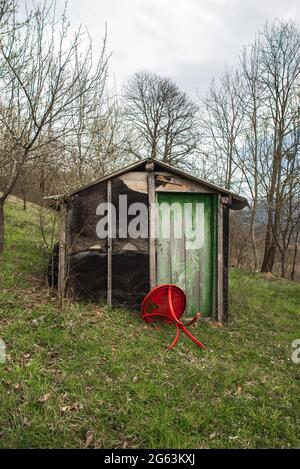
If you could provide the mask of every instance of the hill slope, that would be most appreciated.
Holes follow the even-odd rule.
[[[8,204],[6,208],[7,222],[6,248],[1,260],[0,335],[7,346],[7,362],[0,365],[0,447],[83,447],[85,443],[92,447],[200,448],[205,447],[297,447],[300,440],[299,409],[299,390],[300,366],[291,362],[292,341],[300,337],[299,322],[300,286],[288,282],[236,270],[231,272],[231,320],[224,329],[211,322],[200,322],[192,332],[209,347],[205,352],[184,337],[171,352],[166,353],[165,348],[174,338],[174,327],[163,326],[158,329],[143,324],[136,313],[91,304],[79,303],[70,304],[62,311],[58,311],[55,294],[45,289],[39,279],[45,266],[38,226],[38,210],[31,206],[25,213],[18,205]]]

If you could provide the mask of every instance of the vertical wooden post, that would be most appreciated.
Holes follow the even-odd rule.
[[[67,222],[66,224],[67,210],[65,205],[62,201],[60,210],[59,221],[59,254],[58,277],[58,295],[59,307],[62,308],[64,301],[66,284],[67,270],[67,253],[66,238]]]
[[[155,183],[154,174],[151,170],[148,175],[148,193],[149,215],[148,227],[149,239],[149,276],[150,288],[156,287],[156,245],[155,241],[156,233],[155,219],[156,215],[155,204]]]
[[[224,292],[223,291],[223,270],[224,264],[223,241],[223,209],[222,198],[219,194],[218,199],[218,239],[217,246],[218,252],[217,259],[218,263],[217,270],[217,288],[218,292],[217,296],[218,314],[218,321],[222,323],[224,322],[224,317],[223,296]]]
[[[112,185],[111,180],[107,180],[107,192],[108,212],[108,229],[107,252],[107,304],[112,307],[112,214],[110,205],[112,201]]]
[[[229,208],[232,202],[230,197],[222,197],[223,209],[223,320],[224,322],[228,320],[229,301],[228,297],[229,285],[229,267],[230,247],[229,222],[230,213],[229,215],[230,208]]]

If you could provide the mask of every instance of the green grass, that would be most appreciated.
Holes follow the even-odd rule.
[[[300,285],[239,270],[231,271],[231,320],[224,329],[211,322],[200,322],[192,330],[209,348],[203,352],[184,336],[169,354],[164,349],[174,338],[174,327],[163,326],[159,329],[144,325],[137,313],[85,303],[68,304],[62,311],[58,310],[55,294],[45,289],[39,280],[45,264],[39,231],[37,209],[31,208],[24,213],[17,205],[8,204],[6,208],[7,229],[5,251],[1,259],[0,335],[7,345],[7,362],[0,365],[0,447],[34,448],[41,447],[84,447],[87,432],[92,432],[89,447],[120,448],[221,448],[300,447],[299,396],[300,366],[291,362],[291,342],[300,336]]]

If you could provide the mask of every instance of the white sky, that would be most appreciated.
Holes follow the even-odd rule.
[[[174,79],[183,90],[195,97],[196,89],[203,92],[213,77],[219,77],[226,65],[234,64],[242,47],[252,42],[256,33],[264,24],[266,20],[270,21],[275,18],[289,18],[300,21],[300,0],[68,0],[68,12],[73,28],[81,24],[86,25],[95,41],[103,36],[105,21],[108,29],[108,48],[112,53],[110,64],[110,72],[114,75],[118,90],[130,74],[141,69],[149,70]],[[65,0],[57,0],[58,7],[63,4]]]

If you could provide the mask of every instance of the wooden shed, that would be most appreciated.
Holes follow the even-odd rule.
[[[229,240],[229,209],[238,210],[248,205],[246,199],[154,159],[147,159],[135,163],[61,197],[52,197],[51,202],[60,212],[60,230],[58,287],[61,296],[66,290],[76,297],[86,297],[98,301],[107,301],[109,305],[139,308],[142,299],[153,286],[166,283],[176,284],[185,291],[187,298],[186,318],[192,316],[200,310],[203,317],[213,317],[223,322],[228,317],[228,262]],[[140,206],[147,208],[147,220],[141,228]],[[106,227],[107,237],[98,232],[99,223]],[[110,203],[115,207],[114,212],[108,208]],[[188,224],[191,235],[186,234]],[[132,235],[131,224],[135,229]]]

